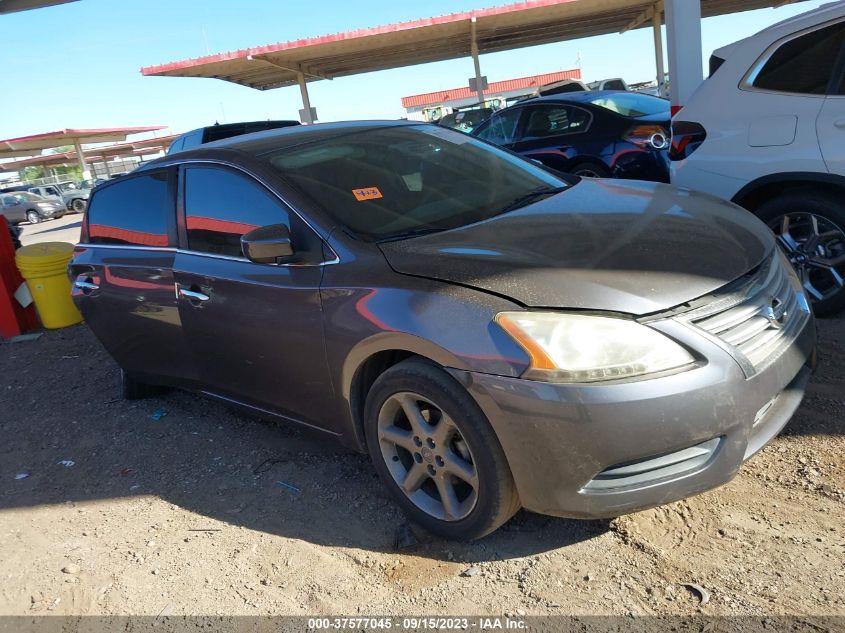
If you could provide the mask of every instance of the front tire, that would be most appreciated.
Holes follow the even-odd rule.
[[[389,369],[378,378],[368,394],[365,410],[365,434],[368,451],[379,475],[399,504],[412,520],[431,532],[446,539],[469,540],[485,536],[505,523],[521,506],[506,458],[496,436],[478,405],[458,382],[442,369],[422,360],[410,358]]]
[[[30,224],[37,224],[41,222],[41,218],[39,214],[33,210],[29,210],[26,214],[27,219]]]
[[[86,202],[82,199],[77,198],[72,200],[71,205],[71,209],[77,213],[83,213],[87,207]]]
[[[845,310],[845,205],[834,197],[811,191],[790,193],[768,201],[757,209],[756,215],[774,231],[779,245],[793,264],[818,316],[831,316]]]

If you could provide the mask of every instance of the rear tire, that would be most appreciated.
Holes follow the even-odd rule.
[[[141,382],[132,377],[121,368],[121,389],[122,397],[126,400],[137,400],[159,395],[165,391],[164,387],[149,384]]]
[[[591,161],[586,161],[577,164],[567,172],[581,177],[602,178],[609,178],[610,174],[606,167],[599,163]]]
[[[845,203],[827,194],[806,190],[802,192],[792,192],[766,202],[756,210],[756,215],[774,231],[779,245],[792,262],[813,304],[815,314],[819,316],[831,316],[845,310]]]
[[[72,200],[71,205],[71,209],[77,213],[83,213],[86,209],[87,204],[83,199],[77,198]]]
[[[385,371],[374,383],[367,397],[364,422],[367,448],[378,474],[410,519],[430,532],[447,539],[466,540],[481,538],[504,524],[521,506],[506,458],[497,438],[477,403],[455,379],[439,367],[419,359],[408,359]]]

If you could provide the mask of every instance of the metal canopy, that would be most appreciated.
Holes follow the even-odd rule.
[[[302,75],[310,81],[470,56],[473,52],[473,33],[478,53],[489,53],[652,26],[656,0],[528,0],[519,3],[297,40],[142,68],[142,75],[217,78],[261,90],[301,84]],[[701,0],[701,15],[705,17],[786,4],[791,0]]]
[[[4,171],[8,172],[17,171],[29,166],[40,166],[45,167],[66,166],[75,163],[77,159],[74,153],[61,153],[44,155],[27,158],[19,160],[0,163],[0,171]]]
[[[0,0],[0,14],[10,13],[34,9],[44,8],[50,6],[67,3],[76,0]]]
[[[132,134],[161,130],[167,126],[142,126],[136,127],[93,129],[67,129],[8,139],[0,140],[0,158],[21,155],[21,151],[30,155],[38,151],[79,143],[96,143],[125,141],[127,137]]]

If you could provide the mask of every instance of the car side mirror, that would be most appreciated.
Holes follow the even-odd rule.
[[[276,224],[257,228],[241,236],[241,246],[244,256],[256,263],[280,263],[293,256],[294,252],[291,242],[289,228],[283,224]]]

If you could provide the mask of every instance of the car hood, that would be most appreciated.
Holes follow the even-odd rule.
[[[406,240],[380,243],[379,247],[396,272],[465,285],[507,297],[525,306],[601,310],[643,315],[669,309],[716,290],[756,267],[774,247],[774,238],[765,225],[748,212],[732,204],[704,194],[653,183],[584,179],[563,193],[476,224]]]

